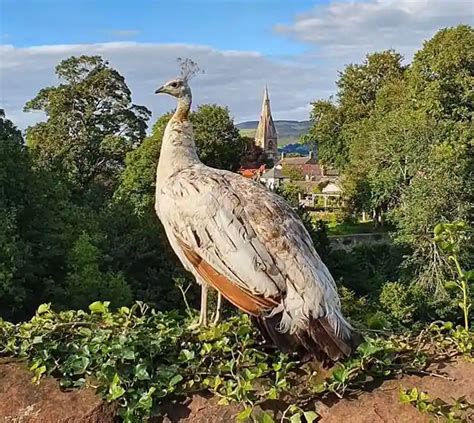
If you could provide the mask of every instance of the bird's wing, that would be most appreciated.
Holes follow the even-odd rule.
[[[300,220],[282,199],[258,184],[233,173],[208,168],[202,165],[197,165],[173,175],[161,188],[159,204],[160,215],[173,247],[179,246],[181,257],[185,256],[187,267],[191,266],[194,273],[221,292],[230,301],[243,310],[256,315],[271,310],[284,313],[281,324],[283,330],[294,330],[309,319],[339,313],[339,303],[333,279],[313,247],[310,237]]]

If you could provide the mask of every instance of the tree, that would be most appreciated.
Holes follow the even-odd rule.
[[[156,173],[156,168],[158,163],[164,132],[167,124],[172,114],[167,112],[159,118],[153,126],[151,135],[147,137],[138,148],[128,153],[125,159],[125,168],[120,178],[120,183],[117,190],[114,195],[115,199],[127,201],[132,205],[135,213],[139,215],[143,215],[151,211],[154,214],[153,208]]]
[[[42,89],[35,98],[27,102],[25,111],[43,111],[48,119],[27,129],[27,142],[35,156],[37,164],[64,176],[78,190],[86,190],[95,184],[111,193],[123,167],[125,155],[140,143],[145,135],[146,123],[150,116],[150,111],[144,107],[132,104],[130,91],[123,77],[99,56],[74,56],[61,62],[56,68],[56,73],[61,81],[60,85]]]
[[[191,114],[191,120],[193,124],[194,132],[194,136],[200,159],[207,165],[216,168],[235,171],[240,167],[241,159],[246,149],[246,142],[241,138],[238,130],[235,126],[227,108],[221,106],[208,104],[199,106],[197,110]]]
[[[474,109],[473,93],[474,79],[474,29],[466,24],[441,30],[431,39],[423,44],[423,48],[415,54],[410,71],[410,86],[412,90],[412,95],[418,107],[423,107],[430,115],[444,119],[452,119],[458,121],[472,121]]]
[[[100,250],[94,243],[91,237],[85,232],[79,236],[70,253],[68,260],[68,264],[69,272],[65,280],[65,284],[64,289],[60,289],[55,291],[56,302],[64,307],[87,310],[89,304],[98,300],[102,301],[107,300],[111,302],[113,307],[117,307],[130,304],[132,300],[132,294],[129,286],[120,272],[104,272],[100,270],[100,265],[103,263],[104,259]]]
[[[63,256],[70,236],[65,228],[66,217],[72,215],[62,183],[53,179],[49,173],[34,169],[28,150],[25,146],[20,131],[6,118],[2,110],[0,114],[0,314],[14,320],[25,317],[45,299],[47,282],[63,273]]]
[[[338,89],[337,102],[322,100],[314,102],[311,117],[313,124],[308,135],[303,138],[307,143],[312,144],[318,143],[319,148],[318,152],[321,163],[341,168],[346,167],[350,161],[349,151],[351,139],[347,132],[351,124],[368,116],[374,107],[377,94],[382,87],[387,84],[401,78],[406,68],[402,64],[402,55],[392,50],[368,54],[362,64],[352,64],[348,66],[340,74],[337,84]]]
[[[256,169],[263,165],[269,168],[273,167],[273,163],[268,157],[264,150],[259,146],[255,144],[253,139],[249,137],[242,137],[242,142],[245,147],[245,151],[241,159],[241,167],[249,169]]]
[[[299,167],[295,166],[287,165],[283,165],[282,170],[283,175],[288,177],[291,181],[299,181],[304,180],[304,175],[302,171]]]

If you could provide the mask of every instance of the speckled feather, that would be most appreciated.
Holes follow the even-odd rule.
[[[350,353],[353,344],[351,327],[341,314],[340,303],[332,276],[318,255],[307,231],[299,218],[281,198],[258,183],[231,172],[210,168],[201,163],[196,155],[191,124],[187,118],[191,101],[190,96],[179,97],[178,109],[166,128],[157,172],[156,195],[156,211],[164,226],[171,245],[187,270],[191,272],[200,283],[212,282],[209,271],[236,287],[247,297],[243,299],[241,308],[261,319],[274,322],[274,316],[278,316],[278,328],[269,328],[269,332],[295,334],[295,343],[304,345],[307,350],[320,349],[333,360]],[[239,307],[239,302],[226,293],[223,286],[222,294]],[[242,305],[249,299],[256,304],[251,308]],[[313,340],[316,333],[329,339]]]

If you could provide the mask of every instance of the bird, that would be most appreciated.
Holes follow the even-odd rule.
[[[172,248],[184,266],[202,287],[200,321],[206,320],[202,315],[207,306],[207,286],[212,287],[237,308],[249,314],[266,340],[285,353],[297,353],[328,365],[351,355],[359,342],[358,336],[349,322],[344,318],[334,279],[316,251],[310,236],[299,217],[283,199],[259,183],[232,172],[208,167],[200,161],[196,149],[191,121],[189,117],[192,101],[192,95],[189,81],[192,71],[185,72],[156,89],[155,94],[167,94],[177,99],[177,108],[165,128],[156,175],[155,210],[163,225]]]

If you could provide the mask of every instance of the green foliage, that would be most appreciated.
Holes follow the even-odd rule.
[[[414,313],[417,308],[416,298],[413,297],[413,293],[406,285],[399,282],[388,282],[382,286],[379,301],[384,310],[394,319],[402,323],[408,323],[413,321]]]
[[[397,280],[400,276],[400,265],[403,259],[404,250],[389,244],[378,244],[380,245],[362,246],[357,246],[350,251],[338,250],[333,250],[329,255],[326,263],[335,280],[340,280],[343,285],[354,291],[357,296],[369,295],[378,298],[382,285],[387,281],[392,281]]]
[[[351,64],[341,72],[338,82],[337,102],[322,100],[314,102],[312,116],[313,126],[307,138],[318,143],[321,161],[338,167],[342,172],[343,187],[349,212],[373,212],[377,223],[384,225],[389,222],[394,228],[394,241],[413,251],[406,257],[405,267],[411,271],[414,279],[429,290],[435,291],[439,300],[444,294],[440,288],[450,271],[445,261],[440,258],[431,236],[436,222],[469,221],[474,193],[472,128],[474,73],[474,32],[471,26],[460,25],[441,30],[416,53],[412,65],[405,67],[401,65],[401,56],[393,51],[370,54],[362,64]]]
[[[259,411],[260,405],[269,400],[284,400],[290,403],[279,419],[288,422],[313,421],[318,416],[313,404],[317,397],[335,395],[340,397],[346,393],[355,392],[375,378],[394,377],[404,373],[422,374],[434,358],[440,354],[456,355],[462,353],[468,357],[472,354],[473,334],[449,324],[433,325],[418,333],[380,337],[367,337],[352,357],[339,364],[325,381],[313,367],[276,352],[263,343],[253,328],[248,316],[235,316],[213,327],[199,330],[192,329],[190,324],[196,316],[185,317],[175,312],[158,312],[140,303],[111,312],[109,302],[97,301],[89,305],[89,310],[55,312],[49,304],[41,304],[32,320],[14,325],[0,319],[0,353],[27,359],[33,374],[33,381],[37,382],[45,375],[57,376],[65,389],[91,385],[108,401],[116,401],[121,415],[125,422],[141,422],[151,415],[159,414],[161,405],[175,399],[180,395],[187,395],[206,389],[218,397],[221,405],[237,402],[245,407],[238,417],[238,421],[274,421],[273,415]]]
[[[96,299],[107,300],[116,308],[120,306],[129,305],[132,301],[132,294],[130,288],[125,280],[124,275],[120,273],[104,272],[100,270],[100,265],[104,260],[100,251],[91,238],[87,233],[82,233],[72,248],[68,262],[69,273],[66,277],[64,289],[55,295],[60,297],[55,301],[76,309],[86,309],[89,304]]]
[[[275,190],[276,193],[285,199],[285,200],[293,209],[297,209],[299,206],[299,194],[303,193],[300,186],[292,182],[288,182],[281,185]]]
[[[158,163],[163,137],[166,126],[171,116],[171,113],[166,113],[159,118],[153,126],[151,135],[145,138],[139,147],[128,153],[125,159],[125,168],[120,178],[120,184],[114,195],[117,200],[129,202],[133,207],[135,213],[141,216],[149,213],[153,208],[156,172],[156,168]]]
[[[282,168],[282,173],[283,175],[288,177],[291,181],[299,181],[304,180],[304,176],[302,171],[299,167],[295,166],[288,165],[284,165]]]
[[[36,382],[45,374],[59,375],[63,387],[68,388],[92,384],[98,387],[98,391],[107,401],[117,401],[120,407],[120,414],[126,422],[140,422],[152,413],[157,413],[162,402],[178,394],[189,393],[206,388],[221,398],[221,404],[238,401],[253,407],[264,398],[276,398],[289,387],[286,374],[294,365],[287,357],[260,349],[259,342],[247,316],[235,317],[217,326],[198,332],[187,328],[191,321],[173,312],[167,313],[157,312],[140,303],[134,305],[130,308],[122,306],[115,314],[109,311],[110,302],[94,302],[89,306],[90,314],[83,311],[67,311],[55,313],[47,303],[41,306],[31,321],[14,326],[0,320],[0,351],[29,359]],[[259,388],[265,376],[265,385],[263,389]]]
[[[350,159],[348,150],[350,146],[350,139],[346,133],[352,123],[367,116],[374,107],[377,92],[386,84],[402,76],[405,68],[401,65],[402,56],[391,49],[383,52],[368,54],[363,64],[352,64],[348,66],[340,74],[337,84],[339,90],[337,95],[338,103],[322,100],[314,102],[311,117],[313,125],[305,140],[311,144],[317,142],[319,147],[318,152],[321,162],[341,168],[345,167]]]
[[[41,111],[46,113],[48,119],[27,129],[27,143],[35,154],[37,164],[61,174],[77,189],[89,189],[96,186],[108,191],[115,186],[109,183],[118,179],[127,152],[132,150],[145,136],[146,122],[152,114],[147,108],[131,104],[131,93],[122,75],[99,56],[74,56],[60,62],[56,69],[57,76],[63,81],[59,86],[43,88],[35,98],[27,102],[25,111]]]
[[[200,159],[207,165],[216,168],[236,171],[240,166],[242,157],[247,147],[246,141],[242,139],[237,128],[236,128],[227,108],[216,105],[200,105],[197,110],[191,114],[190,118],[192,122],[194,131],[194,137]]]
[[[431,401],[429,397],[425,392],[419,391],[416,387],[411,389],[400,389],[400,402],[403,404],[410,404],[416,408],[422,413],[427,413],[434,416],[438,419],[442,418],[449,422],[468,422],[474,411],[474,405],[467,401],[465,396],[455,399],[452,404],[447,403],[439,398]]]
[[[458,304],[463,313],[464,319],[464,325],[467,332],[470,323],[469,314],[472,304],[470,291],[474,282],[474,270],[463,270],[460,263],[461,247],[472,238],[470,235],[470,229],[465,222],[457,222],[453,223],[438,224],[434,229],[434,240],[437,244],[443,253],[447,255],[447,259],[452,265],[455,276],[455,280],[446,282],[445,289],[458,289],[461,295],[461,300]]]

